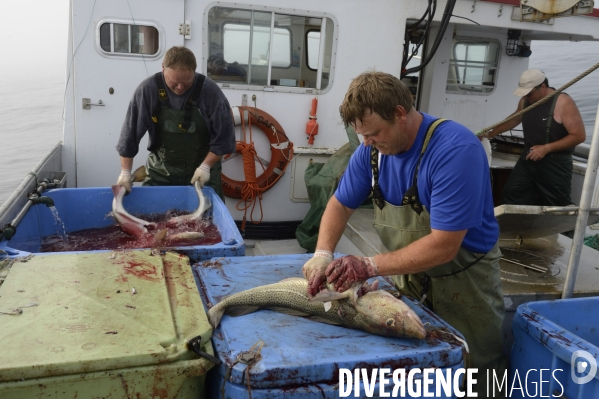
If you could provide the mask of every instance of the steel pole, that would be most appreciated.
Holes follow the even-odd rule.
[[[590,211],[597,173],[599,150],[599,105],[598,107],[590,149],[580,203],[579,212],[576,224],[570,255],[564,288],[562,295],[562,299],[568,298],[572,297],[576,280],[580,257],[583,245],[584,235]]]

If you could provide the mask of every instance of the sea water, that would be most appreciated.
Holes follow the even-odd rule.
[[[65,92],[65,73],[58,73],[48,76],[32,75],[0,76],[0,206],[6,200],[41,159],[62,137],[63,115]],[[542,69],[548,77],[551,86],[558,88],[576,77],[599,61],[599,42],[566,42],[534,41],[531,47],[530,67]],[[599,69],[566,90],[576,102],[582,115],[587,134],[587,143],[590,143],[599,99]],[[514,112],[517,106],[517,98],[513,97]]]
[[[44,76],[26,74],[26,76],[0,76],[0,205],[3,204],[29,173],[62,137],[65,79],[63,74]]]

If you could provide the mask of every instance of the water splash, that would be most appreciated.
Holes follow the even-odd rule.
[[[60,218],[57,210],[54,205],[49,207],[49,208],[52,213],[54,220],[55,229],[58,235],[62,238],[63,242],[68,242],[68,237],[66,233],[66,229],[64,223]]]

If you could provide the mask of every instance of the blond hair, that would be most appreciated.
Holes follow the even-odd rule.
[[[367,71],[356,77],[351,83],[339,110],[345,126],[354,125],[357,120],[361,122],[367,111],[377,113],[380,117],[388,122],[392,122],[395,117],[396,106],[399,105],[405,109],[406,113],[411,110],[413,98],[407,86],[396,77],[386,73],[374,71]]]
[[[174,46],[169,49],[166,53],[163,60],[163,65],[165,68],[178,69],[184,68],[185,69],[189,69],[195,71],[197,66],[196,59],[192,51],[185,47],[181,46]]]

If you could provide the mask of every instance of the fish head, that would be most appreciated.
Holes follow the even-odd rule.
[[[377,290],[365,294],[356,300],[356,309],[363,320],[365,330],[379,335],[397,337],[411,337],[421,339],[425,339],[426,333],[423,323],[413,310],[404,302],[385,291]]]

